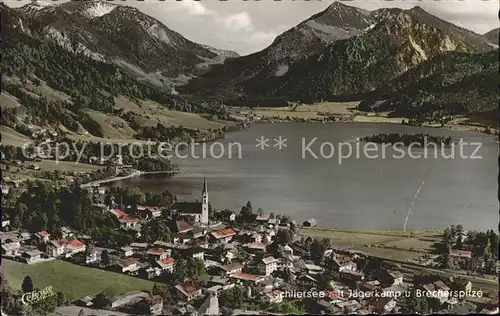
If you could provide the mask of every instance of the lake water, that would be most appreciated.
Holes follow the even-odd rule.
[[[167,190],[176,194],[179,200],[193,200],[200,199],[203,177],[207,177],[209,200],[215,209],[231,208],[237,211],[250,199],[254,209],[261,208],[265,211],[288,215],[299,222],[314,217],[321,226],[348,229],[403,229],[406,221],[407,229],[441,229],[453,224],[462,224],[465,229],[498,229],[499,216],[498,193],[498,144],[494,136],[470,132],[456,132],[442,129],[420,128],[392,124],[348,123],[316,124],[285,123],[281,124],[257,124],[244,131],[232,133],[222,140],[226,152],[224,158],[173,159],[184,171],[175,177],[155,176],[128,179],[113,184],[117,186],[138,187],[143,190],[157,193]],[[407,155],[400,159],[401,153],[388,148],[383,159],[381,144],[377,145],[378,151],[371,151],[365,156],[362,142],[357,156],[355,140],[359,137],[368,136],[377,133],[427,133],[437,136],[451,136],[457,141],[462,138],[465,142],[480,142],[483,146],[474,154],[482,159],[465,159],[460,157],[460,149],[456,146],[454,159],[435,158],[432,150],[427,158],[412,158]],[[348,153],[348,143],[353,149],[352,157],[343,159],[339,164],[339,152],[331,153],[332,144],[336,152],[339,143],[345,143],[343,153]],[[287,147],[280,150],[274,147],[274,139],[280,136],[286,139]],[[256,139],[262,136],[270,139],[265,149],[256,148]],[[475,150],[476,145],[464,145],[462,156],[470,156]],[[231,159],[228,150],[230,143],[241,143],[241,159],[237,157],[237,146],[233,144]],[[423,149],[413,148],[411,152],[415,155],[422,154]],[[318,139],[309,147],[312,152],[303,150],[314,138]],[[214,147],[217,155],[220,147]],[[325,143],[322,153],[320,144]],[[450,155],[451,148],[444,153]]]

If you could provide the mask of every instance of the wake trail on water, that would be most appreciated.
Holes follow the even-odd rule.
[[[404,232],[406,232],[407,223],[410,215],[412,212],[416,201],[418,197],[420,191],[424,185],[425,183],[425,179],[417,190],[413,198],[413,200],[411,205],[408,211],[404,224]]]

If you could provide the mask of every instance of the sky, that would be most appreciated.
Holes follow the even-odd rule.
[[[162,1],[154,0],[139,1],[135,0],[113,2],[135,7],[165,24],[169,28],[180,33],[185,37],[195,42],[210,45],[216,48],[234,50],[243,56],[260,50],[271,44],[275,37],[316,13],[322,11],[334,1],[328,0],[321,1],[287,0],[279,1],[267,0],[255,1],[229,0],[225,1],[211,0],[194,1],[190,0],[177,1],[171,0]],[[346,4],[370,10],[386,7],[396,7],[407,9],[418,5],[430,13],[455,24],[481,34],[499,27],[498,17],[499,7],[499,0],[430,0],[414,1],[396,0],[390,1],[368,0],[354,0],[350,1],[340,1]],[[31,1],[3,0],[6,4],[12,7],[21,6]],[[39,2],[56,3],[51,1],[43,0]]]

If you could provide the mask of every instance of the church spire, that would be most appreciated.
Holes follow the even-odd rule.
[[[206,194],[207,193],[207,189],[206,178],[205,176],[204,181],[203,187],[202,194]]]

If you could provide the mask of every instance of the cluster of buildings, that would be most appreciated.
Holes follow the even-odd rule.
[[[367,269],[369,258],[357,252],[332,246],[324,252],[320,261],[312,259],[310,240],[292,239],[285,243],[278,243],[276,238],[283,230],[291,232],[295,222],[281,222],[279,218],[261,213],[255,215],[252,222],[243,229],[234,225],[236,213],[226,210],[217,214],[220,222],[210,221],[207,185],[205,180],[200,202],[180,202],[172,205],[168,216],[172,235],[170,241],[141,242],[140,235],[136,241],[118,249],[86,248],[88,236],[81,236],[67,227],[62,229],[62,238],[54,238],[46,230],[34,234],[7,232],[2,235],[2,251],[5,256],[24,260],[29,263],[34,263],[52,258],[63,258],[72,262],[163,283],[169,283],[175,297],[175,303],[164,304],[162,297],[146,292],[126,293],[112,299],[110,309],[135,314],[139,311],[150,314],[170,313],[176,315],[198,315],[243,314],[238,310],[231,310],[219,305],[219,297],[237,286],[241,288],[246,299],[268,306],[281,303],[286,300],[301,300],[290,295],[299,291],[324,292],[329,294],[312,300],[306,312],[312,314],[369,314],[400,313],[407,308],[403,293],[415,288],[429,292],[471,291],[472,283],[461,280],[432,277],[416,282],[414,276],[397,268],[381,266],[373,272]],[[447,295],[438,297],[439,309],[432,312],[452,314],[465,311],[469,313],[479,312],[489,314],[498,312],[498,297],[472,302],[467,297],[459,298]],[[125,209],[103,208],[116,218],[122,228],[135,229],[146,221],[165,215],[162,207],[137,206],[133,216]],[[208,277],[206,282],[199,283],[189,279],[176,282],[173,275],[180,266],[175,263],[193,259],[199,260],[205,266]],[[84,297],[74,303],[82,307],[93,308],[95,297]],[[109,256],[104,263],[102,254],[105,249]],[[458,257],[467,257],[468,253],[456,252]],[[379,293],[401,293],[400,296],[384,295]],[[311,218],[306,225],[313,226],[317,223]]]

